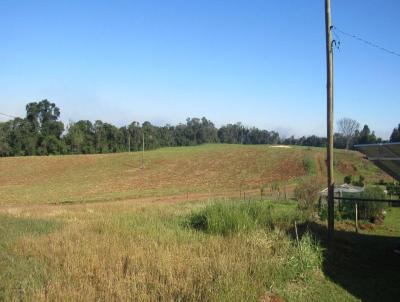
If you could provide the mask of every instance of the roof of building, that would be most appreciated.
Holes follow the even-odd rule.
[[[373,162],[377,166],[384,171],[397,180],[400,181],[400,142],[398,143],[387,143],[375,144],[361,145],[357,145],[354,147],[367,156],[367,158]]]
[[[348,184],[341,184],[343,185],[336,186],[334,191],[335,195],[339,195],[342,193],[360,193],[364,191],[364,188],[362,187],[355,186]],[[327,196],[328,192],[328,188],[323,189],[325,190],[320,191],[320,195],[325,196]]]

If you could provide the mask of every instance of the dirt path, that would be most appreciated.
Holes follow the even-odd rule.
[[[320,180],[320,178],[325,179],[325,159],[325,155],[321,152],[317,152],[314,157],[315,162],[316,162],[317,172],[317,176]]]

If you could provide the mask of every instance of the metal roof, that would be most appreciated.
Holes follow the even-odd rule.
[[[355,186],[348,184],[341,184],[343,185],[335,186],[334,190],[334,194],[337,195],[341,195],[341,193],[360,193],[364,191],[364,188],[362,187]],[[323,189],[325,190],[320,191],[320,195],[323,196],[327,196],[328,194],[328,188]]]
[[[367,158],[373,162],[377,166],[384,171],[390,175],[398,181],[400,181],[400,142],[398,143],[383,143],[379,144],[357,145],[354,147],[367,156]]]

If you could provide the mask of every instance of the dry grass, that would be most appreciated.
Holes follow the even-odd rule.
[[[317,260],[309,265],[303,260],[321,256],[306,240],[299,248],[283,231],[263,229],[227,236],[209,235],[186,228],[183,223],[190,213],[203,207],[204,203],[162,204],[129,204],[117,203],[67,206],[55,216],[37,212],[22,213],[15,219],[16,227],[27,217],[33,221],[57,222],[58,227],[39,233],[32,233],[24,229],[11,239],[3,252],[7,257],[0,253],[0,263],[9,267],[6,275],[0,274],[2,289],[0,293],[5,300],[54,301],[197,301],[258,301],[269,292],[286,300],[319,301],[322,295],[315,294],[315,287],[322,284],[343,294],[343,292],[324,278]],[[44,221],[39,217],[48,217]],[[9,262],[10,258],[18,260]]]
[[[272,297],[289,301],[306,301],[355,300],[352,296],[324,277],[319,263],[320,251],[308,237],[298,245],[283,230],[260,226],[259,222],[245,232],[239,231],[227,236],[196,231],[187,227],[185,222],[193,211],[201,212],[207,199],[213,196],[239,195],[240,189],[259,194],[261,185],[292,185],[312,177],[323,177],[323,150],[316,148],[271,148],[267,146],[208,145],[191,148],[168,148],[145,153],[145,169],[140,169],[140,153],[42,157],[0,158],[0,301],[89,301],[258,301]],[[355,152],[339,152],[338,177],[349,164],[358,173],[362,173],[369,181],[385,177]],[[317,170],[310,173],[305,169],[304,158],[315,158]],[[296,207],[284,210],[284,220],[296,217]],[[186,199],[203,201],[185,203]],[[91,201],[114,201],[93,203]]]
[[[206,145],[198,147],[168,148],[146,152],[145,157],[145,168],[141,170],[141,153],[127,153],[99,155],[0,158],[0,205],[51,203],[65,202],[70,203],[98,201],[111,201],[129,199],[191,195],[191,199],[205,199],[215,196],[238,196],[240,190],[259,195],[260,186],[277,183],[290,186],[309,174],[304,165],[304,158],[315,158],[318,175],[322,177],[324,150],[315,148],[309,150],[305,148],[273,148],[265,146],[219,145]],[[369,163],[362,161],[359,153],[338,151],[338,178],[342,179],[342,168],[349,166],[354,167],[354,174],[362,174],[368,178],[386,178]]]

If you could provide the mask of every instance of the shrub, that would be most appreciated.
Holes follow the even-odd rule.
[[[386,189],[388,193],[388,195],[393,196],[398,196],[400,199],[400,184],[398,183],[392,182],[394,183],[389,183],[386,185]]]
[[[364,187],[365,183],[364,185],[365,177],[361,175],[359,175],[359,179],[357,181],[355,180],[353,181],[353,185],[355,186]]]
[[[353,183],[352,182],[352,175],[348,175],[344,177],[344,183],[349,184]]]
[[[378,218],[383,219],[382,213],[384,208],[386,207],[386,203],[382,202],[358,201],[358,215],[359,219],[364,220],[369,220],[374,223]],[[378,186],[370,186],[365,188],[364,192],[356,196],[357,198],[364,199],[385,199],[386,196],[382,188]],[[355,218],[355,201],[345,200],[344,199],[342,207],[343,216],[344,218],[353,219]]]
[[[317,178],[313,178],[302,182],[296,186],[294,193],[296,199],[298,200],[300,208],[304,210],[313,210],[315,207],[319,192],[321,188],[321,183],[319,179]]]
[[[367,219],[373,222],[378,218],[383,218],[382,214],[383,210],[388,204],[381,202],[361,202],[359,206],[358,205],[359,211],[359,215],[361,219]],[[366,188],[364,192],[361,193],[361,198],[372,199],[386,199],[386,195],[381,187],[377,186],[372,186]]]
[[[327,220],[328,216],[328,208],[327,203],[325,203],[321,205],[318,211],[318,215],[320,220],[325,221]],[[334,207],[334,219],[336,220],[340,220],[342,219],[342,215],[338,207]]]

